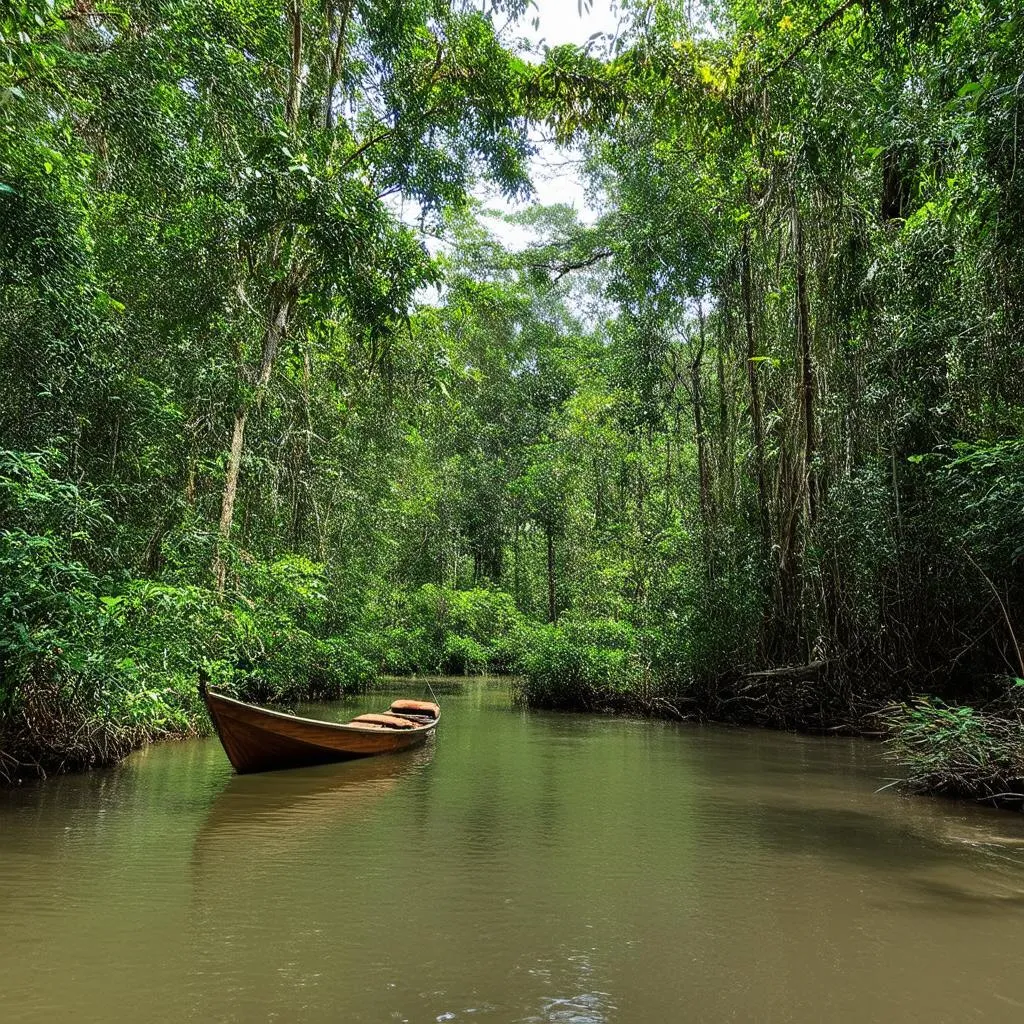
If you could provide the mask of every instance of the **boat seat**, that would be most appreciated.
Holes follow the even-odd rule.
[[[404,714],[418,716],[425,716],[431,719],[436,719],[439,715],[440,708],[436,703],[406,699],[400,699],[393,702],[389,710],[393,714]]]
[[[387,714],[367,714],[356,717],[352,720],[351,724],[360,725],[375,725],[397,729],[408,729],[415,728],[415,723],[408,720],[409,719]]]

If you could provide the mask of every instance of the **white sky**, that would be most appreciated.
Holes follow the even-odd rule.
[[[585,184],[579,172],[579,154],[564,150],[543,139],[539,131],[534,136],[538,151],[531,161],[530,172],[535,191],[531,198],[512,205],[494,190],[482,185],[474,191],[475,195],[494,216],[481,216],[482,223],[506,248],[515,251],[525,248],[535,241],[535,233],[527,227],[508,223],[501,215],[522,211],[532,205],[551,205],[563,203],[575,207],[582,222],[592,223],[597,215],[587,202]],[[510,26],[505,34],[506,46],[524,38],[535,60],[543,60],[543,48],[570,43],[583,46],[595,32],[615,33],[618,23],[617,0],[590,0],[589,9],[579,10],[579,0],[533,0],[534,8],[519,24]],[[400,196],[393,196],[388,199],[397,215],[411,224],[416,222]],[[440,293],[433,287],[421,289],[417,297],[418,302],[430,304],[440,301]],[[447,243],[433,237],[425,237],[424,242],[431,253],[446,249]],[[539,19],[537,29],[532,24],[533,18]]]
[[[583,46],[595,32],[615,32],[618,21],[614,0],[592,0],[589,10],[580,11],[579,0],[534,0],[534,10],[509,32],[516,37],[525,37],[537,53],[537,59],[542,59],[542,46],[551,47],[569,43]],[[584,183],[578,171],[578,154],[563,150],[546,141],[538,141],[538,152],[530,164],[535,194],[528,202],[511,205],[500,196],[482,189],[477,193],[489,209],[505,212],[514,212],[534,203],[545,205],[564,203],[575,207],[584,222],[592,221],[596,215],[587,202]],[[510,249],[520,249],[530,242],[532,233],[529,229],[507,223],[498,217],[484,217],[485,225]],[[539,24],[536,30],[531,23],[537,17]]]

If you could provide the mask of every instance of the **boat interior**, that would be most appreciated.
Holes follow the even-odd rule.
[[[393,729],[402,730],[419,728],[436,721],[439,715],[439,706],[432,702],[401,699],[393,702],[387,712],[382,714],[374,713],[361,715],[351,720],[348,725],[371,729]]]

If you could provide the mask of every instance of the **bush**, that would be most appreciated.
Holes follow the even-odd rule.
[[[490,651],[472,638],[450,633],[445,640],[442,668],[445,673],[456,674],[481,673],[486,671],[491,655]]]
[[[375,675],[372,664],[343,637],[320,638],[285,621],[268,623],[263,630],[259,623],[254,638],[258,644],[258,651],[249,650],[231,682],[243,699],[269,702],[292,702],[304,699],[337,699],[345,694],[365,689]]]
[[[421,628],[413,629],[403,626],[382,627],[376,625],[370,627],[369,637],[363,646],[366,656],[382,673],[390,675],[410,675],[420,671],[437,671],[438,657],[429,641],[425,630]]]
[[[914,790],[946,793],[952,795],[981,797],[1023,793],[1024,789],[1024,726],[1019,717],[988,713],[969,707],[948,705],[930,697],[918,697],[912,702],[890,706],[880,715],[889,734],[888,743],[890,755],[906,774],[905,783]]]
[[[50,474],[60,463],[52,453],[0,453],[0,513],[6,528],[0,531],[0,777],[109,764],[148,739],[208,730],[208,720],[197,690],[198,669],[203,664],[215,685],[232,689],[244,698],[291,701],[306,698],[334,698],[367,685],[375,671],[354,641],[328,632],[334,616],[322,566],[292,555],[263,564],[251,558],[237,559],[236,590],[224,598],[211,589],[173,579],[157,580],[99,575],[90,565],[103,562],[90,547],[89,535],[110,521],[100,502]]]
[[[37,772],[89,767],[117,760],[138,744],[162,736],[187,733],[205,727],[205,718],[197,692],[195,666],[204,652],[217,650],[209,644],[220,618],[216,604],[206,592],[130,580],[121,594],[101,594],[79,587],[60,601],[46,602],[49,614],[25,626],[24,641],[11,653],[10,635],[6,639],[7,653],[4,689],[5,703],[0,729],[0,744],[6,756],[0,774],[21,774],[28,765]]]
[[[515,638],[524,623],[509,594],[484,588],[457,590],[427,584],[410,593],[395,591],[369,614],[364,645],[365,654],[383,673],[399,675],[418,673],[481,673],[489,670],[512,671],[518,665],[519,651]]]
[[[604,707],[624,707],[642,700],[648,675],[641,664],[637,634],[631,625],[611,620],[575,620],[568,618],[557,624],[536,627],[526,634],[521,664],[523,673],[522,695],[529,706],[559,709],[596,709]]]

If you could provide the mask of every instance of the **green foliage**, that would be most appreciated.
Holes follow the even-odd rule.
[[[95,614],[98,580],[73,550],[88,541],[90,528],[99,527],[108,519],[99,502],[82,494],[76,486],[52,477],[49,467],[59,465],[57,454],[2,452],[0,456],[0,519],[5,525],[0,532],[0,710],[10,711],[25,680],[43,666],[55,665],[73,639],[67,632],[66,622]]]
[[[882,719],[889,733],[888,743],[891,755],[905,774],[905,782],[914,789],[977,797],[995,796],[1018,797],[1024,784],[1024,726],[1018,717],[983,712],[972,707],[947,705],[941,701],[922,697],[910,703],[891,706],[883,712]]]
[[[443,671],[450,674],[466,674],[485,671],[492,656],[492,652],[474,639],[450,633],[445,639],[441,663]]]
[[[2,736],[7,757],[42,769],[88,766],[121,755],[141,740],[207,729],[206,716],[197,692],[198,669],[205,666],[217,685],[234,689],[243,696],[275,700],[338,696],[365,686],[374,674],[371,665],[345,638],[325,634],[328,600],[322,566],[294,556],[250,566],[242,578],[246,586],[227,603],[212,589],[179,582],[95,575],[84,563],[92,553],[90,533],[111,522],[101,501],[50,475],[61,463],[55,453],[4,453],[0,459],[0,502],[8,528],[0,532],[0,704],[4,722]]]
[[[509,671],[515,664],[515,638],[523,627],[523,620],[509,594],[485,588],[476,588],[462,591],[426,584],[412,592],[393,592],[386,604],[377,605],[370,613],[363,635],[364,650],[381,671],[390,674],[439,673],[469,674],[492,670]]]
[[[955,519],[962,544],[976,556],[989,571],[1004,576],[1020,563],[1024,555],[1024,545],[1018,531],[1020,509],[1024,506],[1024,439],[997,441],[957,442],[949,458],[937,457],[928,461],[951,514]]]
[[[1021,5],[790,5],[775,12],[755,3],[625,5],[620,33],[525,60],[511,41],[525,0],[479,5],[421,0],[93,5],[21,0],[0,12],[0,445],[0,730],[14,759],[74,765],[117,757],[137,741],[202,725],[193,684],[200,663],[243,696],[293,701],[361,687],[373,672],[523,672],[525,698],[536,705],[704,714],[816,727],[846,724],[898,693],[924,688],[965,704],[1020,659],[1024,262]],[[537,243],[511,254],[475,218],[472,190],[483,178],[507,197],[524,193],[532,121],[579,145],[601,215],[585,225],[568,205],[516,215]],[[751,670],[823,663],[797,686],[749,683]]]
[[[582,620],[566,617],[556,625],[539,626],[529,631],[524,640],[521,662],[523,677],[522,690],[524,698],[531,706],[565,709],[581,708],[595,710],[640,707],[644,700],[644,686],[647,674],[641,656],[641,644],[636,630],[627,623],[610,620]]]

